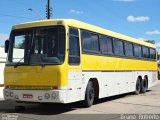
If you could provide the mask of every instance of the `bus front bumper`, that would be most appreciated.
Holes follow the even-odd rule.
[[[18,90],[4,89],[3,93],[4,95],[4,99],[7,100],[11,100],[19,102],[32,102],[47,103],[65,103],[66,99],[66,90]]]

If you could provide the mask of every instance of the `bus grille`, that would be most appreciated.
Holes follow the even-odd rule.
[[[50,86],[6,86],[6,88],[7,88],[15,90],[52,90],[54,88]]]

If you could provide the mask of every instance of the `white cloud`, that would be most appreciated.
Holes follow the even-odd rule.
[[[156,43],[156,47],[159,48],[160,48],[160,43]]]
[[[114,0],[112,1],[124,2],[134,2],[136,0]]]
[[[146,41],[148,39],[142,38],[138,38],[139,40]]]
[[[83,14],[85,12],[83,11],[73,9],[72,8],[69,12],[69,13],[74,14]]]
[[[129,22],[143,22],[151,20],[150,19],[148,16],[142,16],[136,17],[132,16],[128,16],[127,19]]]
[[[3,41],[9,38],[9,35],[8,34],[0,33],[0,42],[2,40]]]
[[[148,31],[144,34],[151,35],[160,35],[160,31],[159,30],[155,30],[153,31]]]

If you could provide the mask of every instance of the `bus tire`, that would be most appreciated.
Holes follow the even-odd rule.
[[[141,87],[141,91],[139,92],[144,93],[147,91],[148,87],[148,81],[146,75],[143,80],[142,78]]]
[[[84,105],[85,107],[89,107],[93,105],[94,99],[95,94],[94,96],[95,90],[94,89],[93,82],[91,81],[89,81],[87,85],[85,96]]]
[[[134,94],[137,95],[140,93],[141,87],[141,82],[140,78],[138,78],[136,83],[135,90]]]

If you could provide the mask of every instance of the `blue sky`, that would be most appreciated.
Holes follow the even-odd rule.
[[[155,40],[158,48],[160,47],[160,19],[159,10],[160,0],[51,0],[51,4],[53,12],[52,18],[71,18],[83,21],[92,24],[120,33],[140,39],[144,39]],[[48,0],[1,0],[0,7],[0,45],[4,44],[4,40],[8,38],[12,25],[39,19],[45,19],[45,8]],[[28,11],[29,7],[33,9],[33,11]]]

